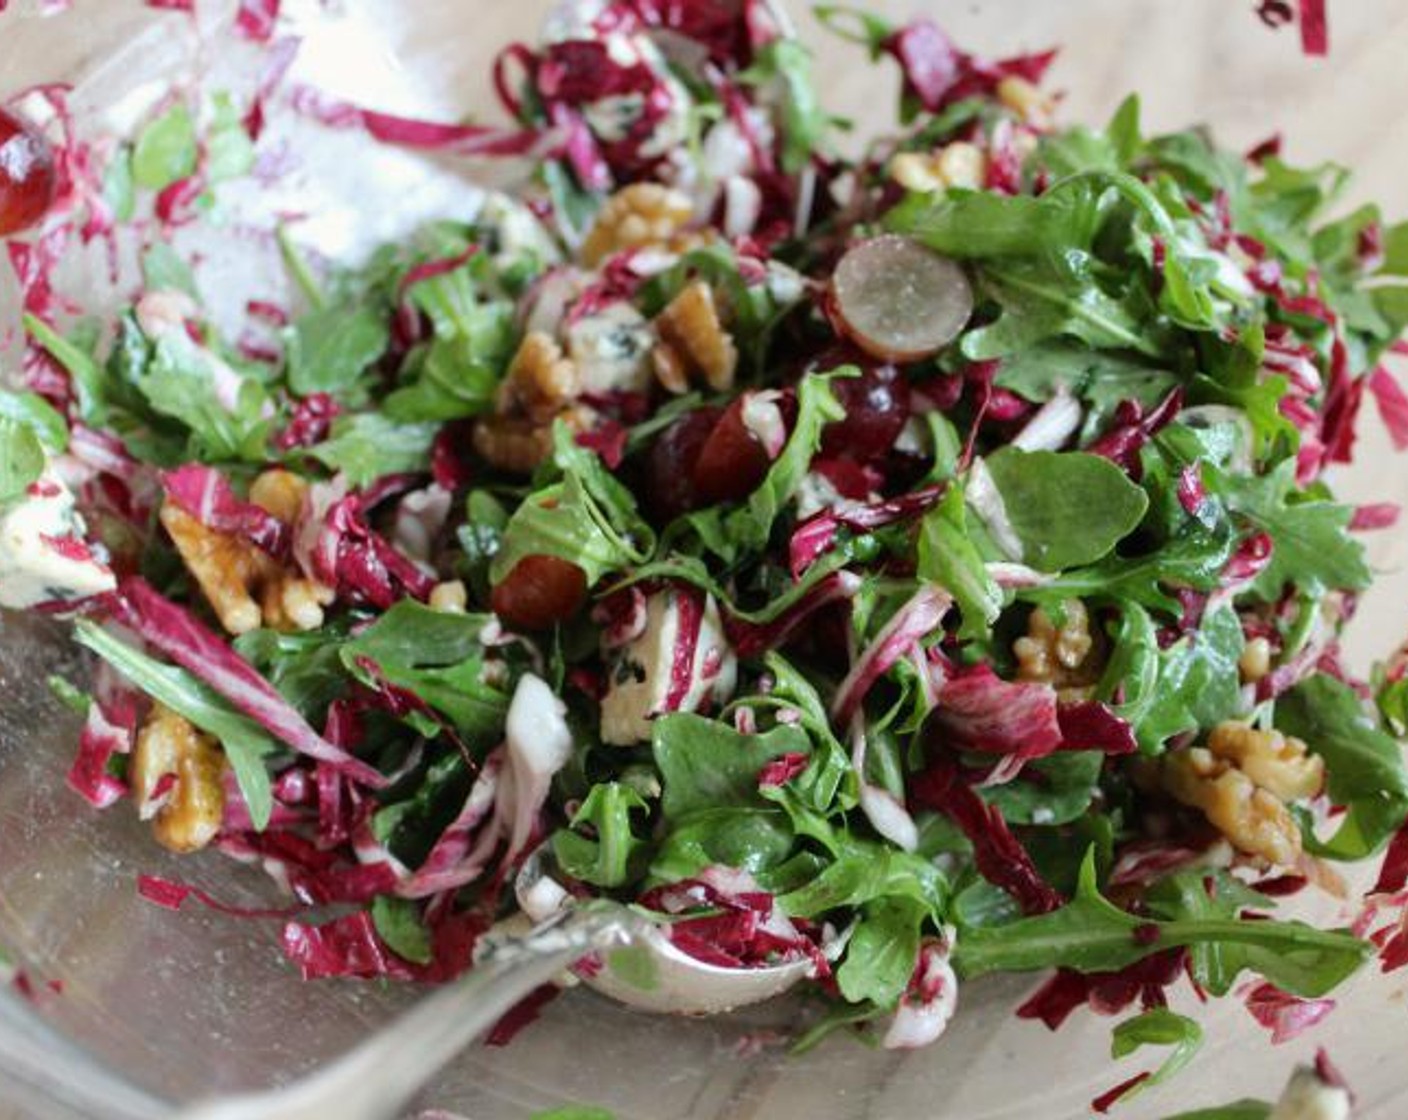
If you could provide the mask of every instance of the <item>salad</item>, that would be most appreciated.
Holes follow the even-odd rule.
[[[1203,1028],[1166,1005],[1171,988],[1240,1000],[1279,1040],[1324,1018],[1336,986],[1362,967],[1406,963],[1408,660],[1392,658],[1362,682],[1341,665],[1337,639],[1371,577],[1358,534],[1394,524],[1396,508],[1337,503],[1324,472],[1349,459],[1366,394],[1408,445],[1408,400],[1384,362],[1408,323],[1408,225],[1386,226],[1373,206],[1327,220],[1344,172],[1287,165],[1274,142],[1230,154],[1200,130],[1148,136],[1133,97],[1101,128],[1059,125],[1043,80],[1052,52],[991,61],[964,52],[928,20],[894,27],[859,9],[819,8],[823,23],[904,79],[896,130],[843,159],[801,45],[768,7],[611,0],[564,10],[537,45],[507,46],[493,75],[512,127],[410,121],[285,84],[271,4],[243,4],[238,29],[276,57],[252,102],[189,92],[165,99],[131,140],[100,146],[6,122],[0,140],[31,152],[0,221],[15,230],[50,203],[46,225],[8,248],[23,290],[27,351],[0,403],[0,604],[67,617],[97,666],[92,682],[52,682],[85,720],[69,784],[95,807],[139,814],[168,850],[214,849],[269,869],[292,896],[281,943],[303,975],[442,981],[469,969],[486,932],[519,912],[541,921],[566,900],[609,896],[652,916],[684,954],[733,969],[805,960],[815,1007],[799,1048],[842,1028],[903,1049],[938,1040],[972,979],[1012,971],[1044,977],[1017,1013],[1055,1028],[1080,1006],[1120,1013],[1114,1053],[1171,1046],[1171,1057],[1095,1101],[1100,1110],[1187,1064]],[[252,300],[243,334],[220,332],[170,234],[218,208],[225,184],[262,173],[258,137],[274,105],[396,145],[528,160],[532,180],[343,268],[302,251],[296,222],[277,234],[297,300]],[[53,271],[76,240],[139,248],[143,289],[113,322],[66,304]],[[1389,852],[1352,928],[1322,928],[1277,913],[1286,895],[1348,890],[1335,867]],[[178,881],[142,876],[145,897],[177,907],[193,892]],[[514,877],[535,853],[549,869],[546,888],[518,898]]]

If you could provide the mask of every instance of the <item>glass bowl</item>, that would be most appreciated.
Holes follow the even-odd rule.
[[[263,874],[214,856],[177,860],[158,850],[128,811],[93,814],[63,783],[78,726],[44,686],[50,672],[83,672],[57,625],[6,615],[0,634],[0,945],[33,981],[33,1012],[150,1094],[175,1101],[290,1079],[343,1050],[417,997],[414,988],[355,982],[301,983],[278,949],[279,923],[233,918],[196,906],[171,914],[136,898],[138,872],[174,875],[241,905],[275,898]],[[1073,1117],[1087,1114],[1091,1097],[1149,1063],[1108,1060],[1110,1021],[1079,1012],[1058,1035],[1010,1015],[1031,981],[1015,978],[967,985],[958,1017],[941,1043],[919,1053],[882,1053],[836,1037],[802,1058],[787,1057],[784,1033],[799,1009],[788,1000],[726,1018],[665,1020],[631,1012],[587,991],[569,991],[505,1049],[472,1048],[428,1089],[421,1104],[478,1120],[515,1120],[566,1102],[606,1106],[624,1120]],[[1067,90],[1065,117],[1104,121],[1129,89],[1140,90],[1150,128],[1212,121],[1225,142],[1243,146],[1284,131],[1290,158],[1304,162],[1333,158],[1358,169],[1348,202],[1375,197],[1390,215],[1408,215],[1408,146],[1407,9],[1397,0],[1332,1],[1333,49],[1328,61],[1303,58],[1292,30],[1271,34],[1245,5],[1216,0],[1011,0],[950,6],[941,16],[962,44],[989,54],[1062,44],[1053,81]],[[206,257],[198,275],[218,314],[280,284],[268,240],[250,233],[261,212],[305,211],[299,238],[345,260],[433,215],[465,214],[481,185],[504,170],[378,148],[362,136],[289,121],[273,128],[299,162],[277,190],[238,197],[224,229],[182,237]],[[501,43],[534,36],[546,0],[285,0],[286,32],[304,39],[292,78],[381,109],[449,119],[476,111],[495,119],[487,68]],[[34,82],[70,82],[81,130],[123,130],[176,79],[246,88],[257,79],[259,59],[229,32],[230,3],[200,0],[197,20],[127,0],[80,0],[67,10],[46,0],[14,0],[0,15],[0,99]],[[1183,1076],[1118,1108],[1134,1120],[1246,1096],[1273,1098],[1293,1065],[1325,1045],[1357,1090],[1364,1119],[1408,1116],[1408,1069],[1401,1060],[1404,979],[1367,968],[1339,995],[1340,1007],[1324,1024],[1292,1043],[1276,1048],[1235,999],[1201,1013],[1211,1042]],[[1359,671],[1408,635],[1407,537],[1390,531],[1368,541],[1380,582],[1363,600],[1347,648]],[[885,124],[896,79],[831,41],[799,10],[800,33],[817,46],[827,103],[867,128]],[[1337,480],[1349,499],[1408,499],[1404,473],[1375,417],[1367,417],[1357,465]],[[62,282],[97,309],[122,298],[98,251],[68,266]],[[71,1116],[54,1100],[19,1103],[19,1086],[0,1082],[0,1118]],[[0,363],[15,363],[13,284],[0,279]],[[896,19],[919,10],[917,0],[869,4]]]

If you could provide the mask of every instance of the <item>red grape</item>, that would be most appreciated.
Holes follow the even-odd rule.
[[[48,143],[38,131],[10,112],[0,108],[0,236],[6,236],[20,231],[38,222],[52,203],[56,187],[56,171],[52,151]]]
[[[743,415],[747,395],[734,400],[724,412],[704,442],[694,466],[693,474],[695,491],[702,505],[741,499],[753,491],[766,475],[771,461],[760,439],[745,425]]]
[[[695,467],[704,445],[722,414],[718,408],[701,408],[685,414],[677,419],[656,438],[646,458],[642,490],[651,513],[659,521],[666,522],[696,507],[700,502],[695,487]]]
[[[860,243],[844,253],[833,275],[831,290],[841,327],[855,343],[873,357],[886,362],[913,362],[932,356],[955,339],[973,313],[973,291],[960,265],[908,238],[888,233]]]
[[[828,425],[824,432],[821,451],[825,457],[846,456],[858,462],[867,462],[882,457],[889,452],[910,414],[909,386],[891,365],[868,370],[858,378],[838,378],[831,383],[832,391],[846,411],[845,419]]]
[[[491,592],[491,608],[504,624],[512,629],[530,631],[543,630],[571,618],[582,608],[587,596],[586,575],[579,566],[555,556],[535,554],[523,557]]]

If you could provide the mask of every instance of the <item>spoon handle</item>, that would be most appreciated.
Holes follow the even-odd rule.
[[[177,1120],[322,1120],[335,1115],[340,1120],[389,1120],[444,1065],[523,998],[589,952],[628,940],[629,919],[611,909],[574,910],[562,921],[515,940],[499,944],[464,977],[424,998],[402,1017],[327,1066],[285,1087],[219,1099],[178,1114]]]

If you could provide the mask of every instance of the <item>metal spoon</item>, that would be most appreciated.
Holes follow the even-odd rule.
[[[581,979],[594,989],[628,1006],[655,1013],[714,1014],[765,1001],[785,992],[812,972],[813,964],[806,958],[760,968],[728,968],[700,961],[677,948],[659,925],[640,920],[632,930],[631,945],[602,954],[600,967],[582,971]],[[525,860],[515,880],[515,892],[523,912],[536,921],[546,920],[572,909],[573,899],[550,877],[548,858],[542,846]]]
[[[487,950],[468,975],[427,997],[390,1026],[316,1072],[285,1087],[225,1098],[179,1113],[177,1120],[344,1120],[389,1120],[446,1063],[529,993],[587,955],[600,953],[601,968],[586,982],[631,1006],[651,1011],[700,1014],[729,1009],[777,996],[806,975],[812,962],[805,960],[759,969],[727,969],[693,960],[672,946],[660,928],[622,905],[596,900],[581,906],[568,905],[526,936],[490,940]],[[542,887],[541,862],[534,856],[520,878],[525,890]]]

